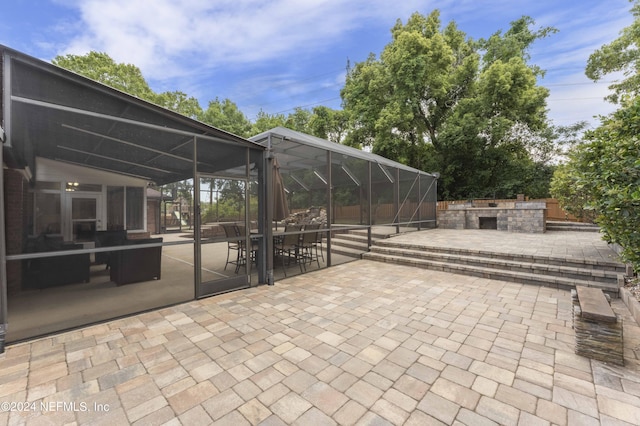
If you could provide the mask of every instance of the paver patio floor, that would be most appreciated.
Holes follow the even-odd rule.
[[[271,287],[264,286],[183,304],[8,347],[0,362],[0,424],[155,424],[182,425],[212,424],[317,425],[382,424],[405,425],[450,424],[556,424],[561,425],[640,424],[640,329],[620,299],[613,302],[614,310],[624,317],[625,367],[618,367],[580,357],[574,353],[574,333],[571,327],[571,299],[568,291],[450,274],[362,260],[284,280]]]

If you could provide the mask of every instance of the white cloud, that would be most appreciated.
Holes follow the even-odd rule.
[[[366,24],[369,19],[387,19],[398,14],[398,9],[415,7],[420,1],[406,2],[403,7],[393,7],[385,0],[365,1],[316,0],[312,1],[282,0],[267,1],[247,0],[82,0],[75,3],[80,12],[83,30],[65,46],[63,53],[83,54],[90,50],[105,51],[118,61],[137,64],[151,80],[188,74],[184,59],[198,62],[199,66],[213,68],[221,64],[226,65],[256,63],[287,55],[325,48],[349,31]],[[388,15],[393,8],[394,15]]]
[[[555,26],[561,32],[536,42],[532,50],[532,62],[550,71],[541,82],[552,90],[549,101],[550,115],[559,125],[582,120],[594,121],[591,116],[611,112],[612,106],[603,100],[607,93],[607,84],[575,84],[588,82],[583,72],[588,56],[598,48],[616,38],[621,30],[631,22],[630,5],[626,0],[603,2],[589,1],[589,7],[546,0],[526,2],[506,2],[502,0],[460,0],[456,1],[414,0],[395,2],[383,0],[56,0],[79,11],[81,21],[72,27],[66,22],[64,47],[58,53],[83,54],[91,50],[105,51],[116,60],[137,65],[149,81],[168,90],[181,90],[206,102],[216,97],[228,97],[239,104],[250,115],[262,107],[271,112],[336,96],[344,83],[344,69],[337,70],[334,50],[346,42],[367,42],[362,38],[374,34],[366,29],[388,32],[399,17],[405,22],[413,11],[427,14],[436,8],[440,8],[443,24],[455,19],[461,30],[475,37],[487,37],[498,30],[507,30],[510,22],[527,13],[535,19],[536,27]],[[233,78],[241,73],[243,81]],[[355,50],[354,56],[365,53]]]
[[[605,101],[603,98],[609,94],[608,84],[604,83],[594,83],[583,77],[578,76],[566,78],[567,83],[549,87],[551,93],[548,99],[548,105],[550,109],[549,118],[551,118],[556,125],[569,125],[580,121],[584,121],[588,122],[590,127],[596,127],[600,123],[596,116],[603,115],[607,115],[612,112],[617,108],[615,105]]]

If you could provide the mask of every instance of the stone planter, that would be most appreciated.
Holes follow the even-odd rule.
[[[620,287],[619,293],[621,298],[629,310],[632,316],[635,320],[637,324],[640,324],[640,303],[631,292],[624,287]]]

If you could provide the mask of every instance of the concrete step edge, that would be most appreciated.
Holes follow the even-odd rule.
[[[331,250],[332,254],[337,254],[349,257],[361,259],[366,252],[361,250],[338,246],[338,247],[332,245],[332,249]]]
[[[553,232],[565,231],[580,232],[599,232],[599,228],[576,227],[563,227],[549,226],[549,224],[546,228],[546,231]]]
[[[356,241],[363,242],[367,243],[367,236],[365,235],[346,233],[338,233],[340,234],[336,234],[335,233],[331,240],[337,240],[335,239],[343,240]]]
[[[515,270],[526,273],[536,273],[575,279],[589,279],[601,282],[617,282],[619,272],[589,268],[581,268],[573,266],[555,265],[522,261],[515,261],[497,258],[493,258],[424,251],[389,248],[377,246],[372,246],[371,252],[394,256],[400,256],[412,259],[419,259],[437,261],[481,267],[492,267],[496,269],[511,270]]]
[[[526,284],[533,284],[566,289],[574,288],[578,285],[599,288],[615,297],[618,297],[618,285],[591,281],[571,279],[544,275],[530,274],[511,271],[488,268],[472,267],[465,265],[451,264],[444,262],[438,262],[419,260],[413,260],[408,258],[384,255],[370,252],[363,255],[363,259],[403,265],[417,267],[424,269],[436,270],[464,275],[478,276],[484,278],[515,282]]]
[[[335,247],[346,247],[363,251],[369,251],[369,249],[368,244],[355,241],[348,240],[332,239],[332,248]]]
[[[600,261],[589,259],[574,259],[558,257],[542,256],[519,254],[492,252],[488,251],[434,246],[425,246],[417,244],[395,242],[392,240],[382,240],[376,241],[373,247],[390,247],[407,250],[411,250],[447,253],[459,256],[469,256],[518,261],[525,261],[531,263],[538,263],[545,264],[569,266],[588,269],[591,268],[602,270],[607,270],[618,273],[625,273],[625,265],[616,262]]]

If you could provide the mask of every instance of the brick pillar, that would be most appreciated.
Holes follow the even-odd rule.
[[[25,218],[24,216],[26,196],[26,184],[21,173],[18,170],[4,169],[4,189],[6,254],[9,255],[22,253],[23,249],[25,230]],[[7,264],[7,276],[8,294],[17,293],[21,289],[22,270],[20,261],[9,261]]]

